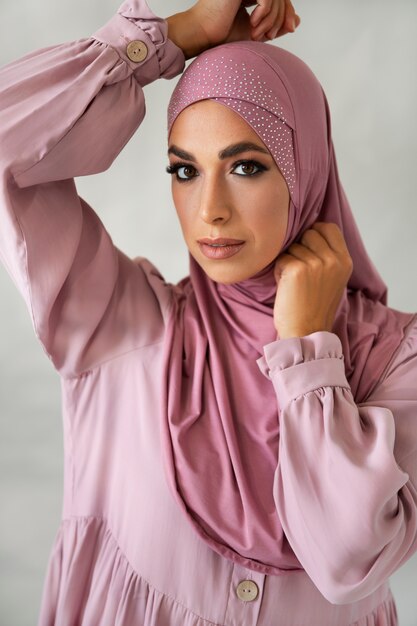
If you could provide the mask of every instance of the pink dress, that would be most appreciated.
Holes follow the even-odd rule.
[[[131,260],[115,247],[94,210],[77,193],[73,177],[106,170],[141,123],[145,111],[142,87],[153,80],[178,74],[185,64],[181,51],[166,39],[166,25],[139,2],[126,3],[109,23],[91,38],[34,52],[2,69],[0,119],[1,162],[0,207],[1,214],[0,247],[2,260],[26,301],[37,336],[61,377],[65,444],[65,474],[62,520],[50,559],[38,626],[394,626],[397,622],[395,606],[387,578],[415,552],[417,544],[417,318],[411,317],[402,342],[370,398],[357,408],[344,373],[340,340],[334,333],[318,332],[303,338],[278,341],[266,345],[261,365],[280,398],[281,448],[288,483],[283,485],[277,472],[273,494],[278,507],[288,492],[285,525],[304,569],[277,576],[263,573],[218,554],[195,532],[176,503],[167,484],[159,426],[162,352],[166,322],[178,289],[166,283],[147,259]]]

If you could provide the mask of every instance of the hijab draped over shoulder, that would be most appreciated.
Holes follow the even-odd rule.
[[[216,552],[251,569],[275,575],[301,567],[284,534],[273,499],[274,473],[279,462],[280,406],[273,385],[260,369],[264,346],[275,341],[277,336],[273,321],[273,305],[277,287],[272,264],[250,279],[230,285],[218,284],[211,280],[190,256],[190,275],[177,286],[165,344],[162,433],[165,449],[166,474],[174,497],[195,530]],[[168,114],[169,130],[183,108],[200,100],[212,99],[232,109],[249,124],[268,148],[286,181],[290,195],[288,226],[281,253],[317,221],[336,223],[342,231],[353,261],[353,272],[339,306],[333,329],[342,342],[346,374],[356,403],[363,401],[373,390],[402,339],[404,328],[411,318],[386,307],[387,289],[367,254],[339,178],[332,141],[329,108],[321,86],[309,68],[296,56],[273,45],[255,42],[240,42],[216,47],[202,54],[184,72],[171,98]]]

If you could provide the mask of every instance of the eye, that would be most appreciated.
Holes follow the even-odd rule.
[[[176,174],[176,179],[181,182],[187,181],[192,179],[198,175],[197,171],[195,167],[189,164],[175,163],[177,164],[169,165],[166,169],[167,172],[172,175]]]
[[[253,176],[267,170],[267,167],[255,161],[248,160],[246,161],[241,161],[238,163],[234,164],[233,169],[233,173],[242,176]]]

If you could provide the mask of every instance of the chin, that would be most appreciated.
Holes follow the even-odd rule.
[[[194,259],[207,276],[214,282],[221,284],[228,285],[241,282],[249,279],[255,276],[264,270],[270,268],[276,259],[276,254],[270,262],[268,258],[261,265],[258,258],[258,263],[245,263],[236,259],[234,262],[231,260],[208,261],[199,254],[192,254]]]

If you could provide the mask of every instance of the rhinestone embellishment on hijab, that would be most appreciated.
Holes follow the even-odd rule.
[[[172,96],[168,112],[168,126],[170,130],[175,119],[185,107],[200,100],[209,99],[219,102],[236,111],[250,125],[270,151],[285,179],[291,194],[295,188],[296,176],[292,131],[285,118],[284,111],[275,94],[256,71],[245,63],[225,55],[220,56],[209,51],[196,59],[186,70]]]

